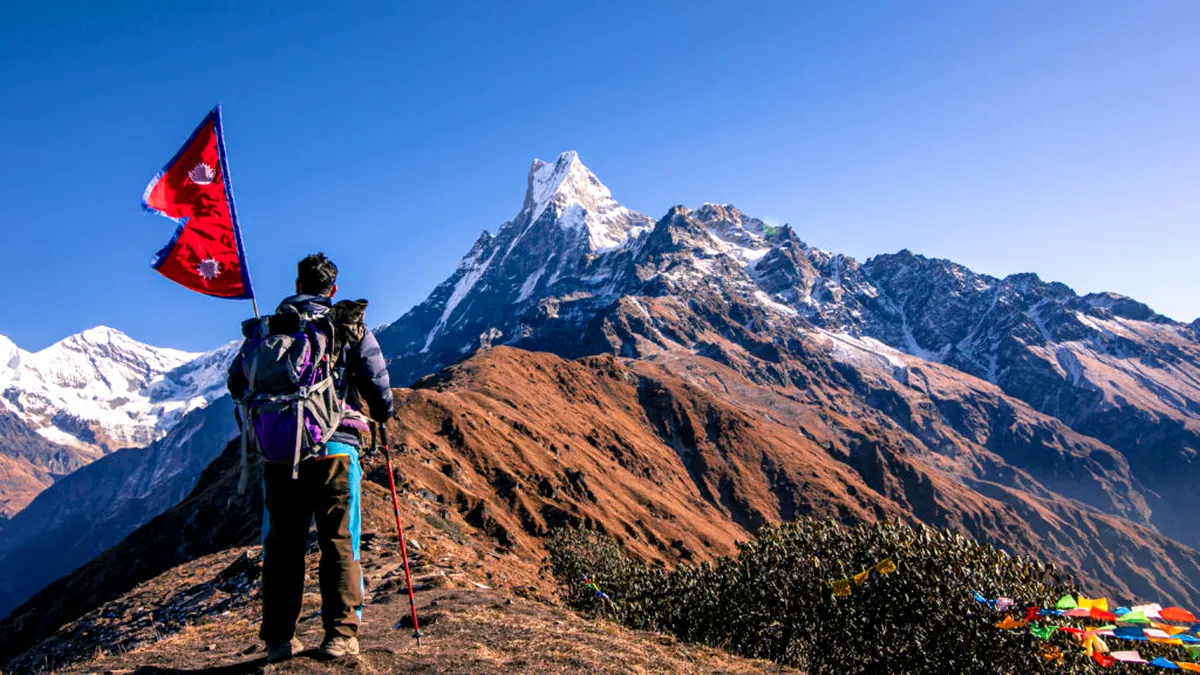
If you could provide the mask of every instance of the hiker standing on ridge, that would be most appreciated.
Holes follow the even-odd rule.
[[[337,266],[320,252],[299,261],[295,295],[282,300],[274,315],[243,322],[244,342],[228,373],[228,388],[238,405],[243,433],[243,462],[247,446],[260,448],[264,459],[264,500],[262,593],[263,615],[260,636],[267,645],[269,662],[284,661],[304,649],[295,634],[301,609],[305,574],[305,557],[310,524],[315,521],[320,549],[319,579],[324,640],[319,651],[332,658],[360,652],[357,637],[363,602],[363,580],[359,561],[361,470],[358,453],[370,422],[359,409],[381,424],[392,416],[393,402],[385,361],[375,337],[363,324],[366,300],[331,302],[336,292]]]

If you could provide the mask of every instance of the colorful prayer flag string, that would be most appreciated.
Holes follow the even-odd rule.
[[[1183,646],[1193,660],[1200,658],[1200,624],[1192,612],[1176,607],[1164,608],[1156,604],[1137,605],[1132,608],[1118,607],[1109,613],[1107,599],[1066,595],[1056,601],[1054,609],[1028,607],[1023,618],[1017,619],[1007,613],[995,626],[1009,631],[1029,625],[1030,634],[1042,640],[1047,640],[1057,631],[1068,633],[1078,639],[1083,653],[1103,667],[1111,667],[1117,663],[1140,664],[1200,673],[1200,664],[1157,657],[1148,661],[1135,650],[1110,651],[1104,638]],[[1035,625],[1033,621],[1050,619],[1054,617],[1087,618],[1130,625],[1109,624],[1089,629],[1053,624]],[[998,611],[1005,612],[1016,605],[1008,598],[989,599],[976,591],[974,597],[976,601]],[[1042,644],[1040,653],[1047,661],[1062,662],[1061,650],[1048,644]],[[1188,624],[1187,626],[1175,625],[1164,621]]]
[[[610,597],[599,589],[598,586],[585,575],[580,577],[586,588],[593,590],[597,597],[611,604],[613,602]]]
[[[829,581],[835,597],[845,597],[851,594],[852,584],[861,586],[868,580],[871,572],[875,572],[881,575],[891,574],[897,570],[897,565],[892,558],[909,546],[912,542],[908,542],[897,549],[892,556],[879,561],[863,571],[844,579]]]

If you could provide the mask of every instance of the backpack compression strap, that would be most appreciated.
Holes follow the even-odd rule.
[[[252,423],[250,417],[249,407],[245,402],[248,392],[243,392],[243,401],[239,403],[241,410],[241,424],[240,473],[237,488],[238,495],[244,495],[247,486],[249,469],[248,464],[248,449],[249,437],[252,432]],[[251,365],[248,381],[253,384],[257,371],[258,362],[256,358]]]

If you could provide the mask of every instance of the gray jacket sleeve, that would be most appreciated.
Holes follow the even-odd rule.
[[[378,422],[385,422],[393,415],[393,399],[387,365],[380,347],[373,333],[366,331],[364,337],[350,352],[347,365],[349,378],[365,404],[370,417]]]

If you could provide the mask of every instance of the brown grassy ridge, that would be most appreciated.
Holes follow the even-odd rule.
[[[609,356],[566,360],[550,354],[498,348],[480,353],[411,389],[396,390],[399,407],[391,435],[407,449],[396,456],[405,522],[414,523],[418,541],[435,534],[488,560],[503,561],[482,583],[514,593],[522,586],[552,605],[555,593],[536,572],[544,553],[540,538],[558,526],[580,525],[608,532],[639,557],[664,565],[727,554],[758,525],[803,515],[867,523],[893,516],[949,527],[1021,553],[1072,564],[1071,551],[1111,551],[1150,586],[1167,576],[1153,566],[1163,559],[1190,561],[1188,549],[1170,550],[1171,543],[1147,528],[1048,494],[988,480],[965,481],[923,452],[914,433],[866,411],[859,392],[827,385],[804,390],[765,386],[712,359],[694,356],[668,361],[623,361]],[[51,585],[0,625],[0,658],[74,663],[90,654],[56,652],[71,623],[183,563],[256,542],[261,508],[256,491],[236,496],[236,448],[231,446],[206,472],[190,497],[75,573]],[[380,461],[369,466],[367,529],[382,534],[392,529]],[[1085,575],[1086,589],[1103,591],[1112,587]],[[984,455],[978,445],[961,447]]]

